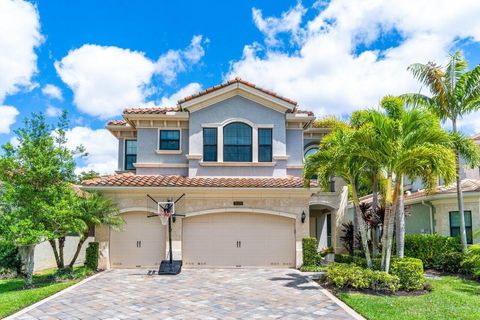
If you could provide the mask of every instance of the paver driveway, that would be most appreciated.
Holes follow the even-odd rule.
[[[17,319],[199,319],[354,319],[348,313],[323,293],[320,287],[310,282],[296,270],[237,269],[233,270],[223,269],[187,269],[177,276],[146,276],[146,270],[111,270],[19,316]]]

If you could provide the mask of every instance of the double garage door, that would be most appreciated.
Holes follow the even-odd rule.
[[[262,214],[228,213],[230,214],[212,214],[189,217],[183,219],[182,255],[184,266],[189,267],[295,267],[295,245],[294,220],[284,217]],[[142,267],[158,265],[165,250],[165,232],[166,228],[161,225],[158,219],[151,218],[147,220],[145,213],[123,215],[127,226],[123,232],[112,232],[110,245],[112,267]],[[137,241],[142,241],[139,248]]]

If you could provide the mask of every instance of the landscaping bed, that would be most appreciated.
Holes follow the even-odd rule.
[[[24,289],[24,278],[0,279],[0,318],[3,318],[58,292],[94,274],[94,272],[85,267],[79,267],[70,272],[57,273],[56,269],[44,271],[34,275],[34,287],[30,289]]]

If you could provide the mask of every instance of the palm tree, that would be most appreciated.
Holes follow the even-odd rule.
[[[350,185],[354,205],[360,232],[362,244],[368,267],[373,268],[368,245],[367,228],[361,215],[360,204],[358,193],[358,184],[360,177],[369,169],[369,164],[365,158],[358,156],[354,149],[361,148],[361,144],[357,143],[358,139],[356,136],[357,132],[354,128],[343,126],[335,129],[321,141],[319,151],[307,157],[304,176],[308,184],[310,176],[317,174],[319,183],[326,188],[328,188],[328,184],[331,176],[336,176],[344,179],[344,181]]]
[[[114,202],[109,198],[105,198],[97,193],[85,193],[80,196],[78,202],[78,211],[82,222],[81,226],[78,230],[80,237],[75,254],[69,264],[69,268],[73,268],[73,267],[82,247],[84,242],[88,239],[90,227],[100,225],[106,225],[117,230],[124,224],[124,220],[120,217],[118,208]]]
[[[451,141],[449,133],[442,129],[438,118],[430,112],[417,108],[405,109],[403,101],[397,97],[386,96],[382,101],[381,105],[385,112],[371,110],[366,122],[359,130],[360,134],[358,136],[364,147],[358,150],[362,156],[374,163],[385,172],[386,178],[385,207],[385,219],[383,227],[382,244],[382,269],[388,272],[392,253],[393,233],[396,218],[401,225],[399,237],[400,251],[399,255],[403,256],[404,215],[403,206],[403,177],[416,178],[421,178],[429,190],[434,189],[436,180],[440,175],[447,181],[452,181],[454,174],[454,155],[451,149]],[[401,209],[397,211],[399,201]]]
[[[480,108],[480,65],[467,72],[468,65],[461,52],[457,50],[450,58],[445,68],[433,62],[412,64],[409,68],[415,78],[429,89],[431,97],[418,93],[410,93],[402,96],[407,103],[424,106],[428,108],[436,114],[444,121],[448,119],[451,121],[454,142],[461,140],[458,136],[457,121],[463,116]],[[461,188],[460,163],[460,157],[473,167],[477,165],[479,161],[478,151],[471,144],[466,148],[461,147],[455,143],[454,148],[456,163],[455,162],[458,209],[460,216],[460,221],[461,225],[460,232],[463,247],[466,251],[467,243],[465,224],[463,194]]]

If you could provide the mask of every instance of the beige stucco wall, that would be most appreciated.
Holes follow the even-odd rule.
[[[446,236],[450,236],[450,232],[449,211],[458,211],[458,206],[456,197],[452,196],[451,198],[445,199],[441,199],[432,201],[432,205],[434,205],[435,209],[434,221],[435,223],[435,231],[440,234]],[[477,196],[471,197],[467,195],[464,200],[464,211],[472,211],[472,228],[474,235],[473,243],[480,243],[480,237],[475,237],[475,232],[480,230],[480,197]]]
[[[103,194],[114,199],[122,212],[141,211],[153,211],[153,205],[147,201],[147,193],[159,201],[164,201],[168,198],[177,198],[185,191],[186,195],[176,206],[176,212],[187,216],[215,213],[230,213],[247,212],[261,214],[271,214],[284,216],[295,220],[296,258],[296,267],[302,266],[302,238],[309,236],[309,203],[311,192],[307,189],[296,189],[292,190],[284,189],[228,189],[206,188],[190,190],[181,190],[174,188],[167,190],[150,188],[150,190],[130,190],[102,191]],[[109,269],[108,249],[109,229],[104,227],[96,229],[96,240],[99,241],[100,253],[99,268]],[[173,225],[172,242],[175,259],[181,259],[182,251],[182,218],[178,218]],[[243,206],[234,206],[233,201],[243,201]],[[306,219],[303,224],[300,219],[303,211],[306,215]]]

